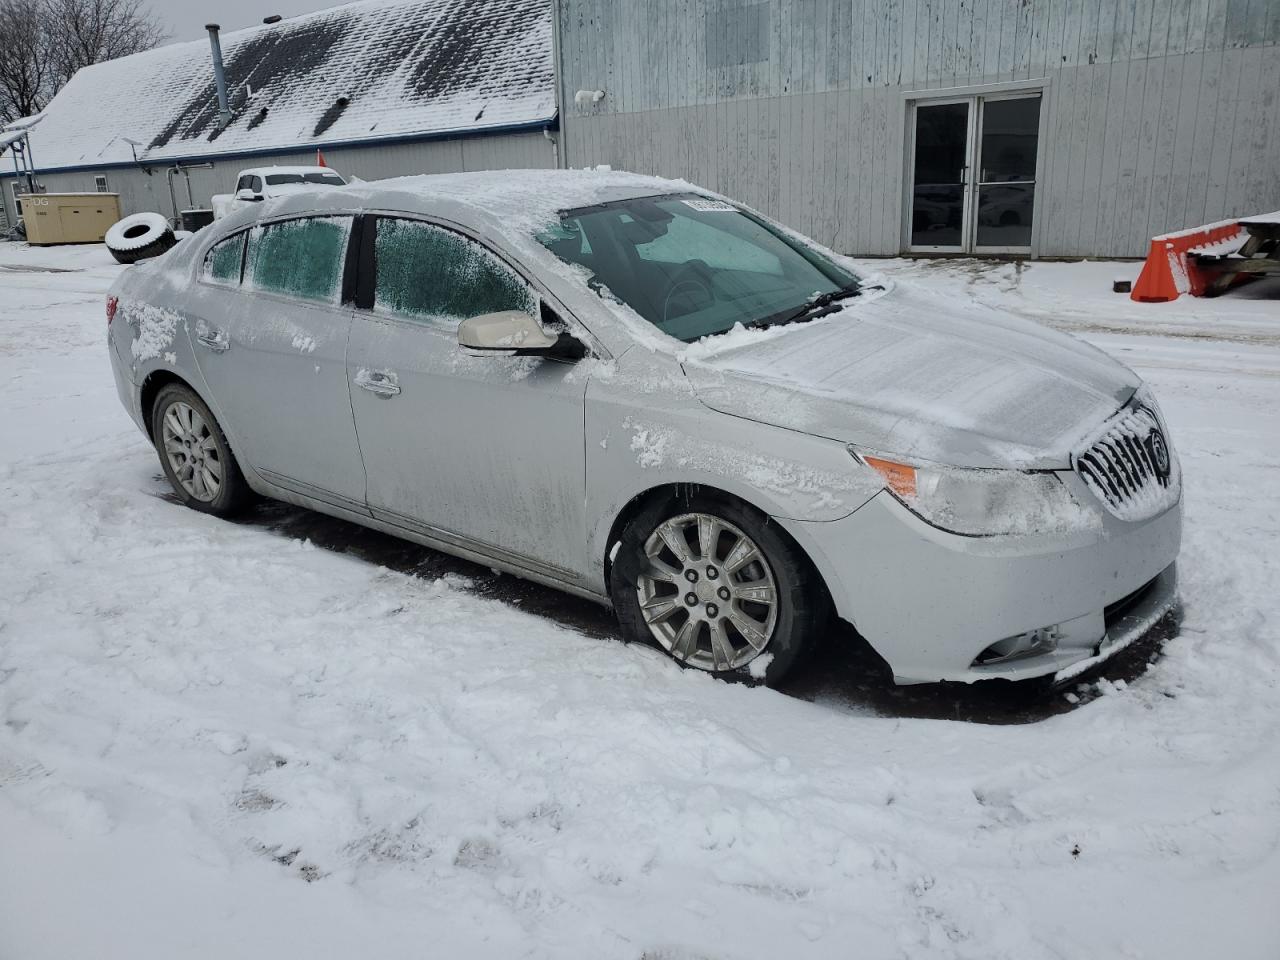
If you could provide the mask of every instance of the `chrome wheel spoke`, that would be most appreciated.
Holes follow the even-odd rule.
[[[214,457],[207,457],[204,461],[204,466],[212,475],[216,480],[221,481],[222,469],[220,462]]]
[[[164,424],[167,433],[176,439],[183,436],[186,432],[179,417],[177,409],[177,404],[169,408],[164,417]]]
[[[647,622],[651,624],[662,622],[682,608],[678,594],[673,596],[654,597],[641,604],[641,608]]]
[[[712,517],[704,514],[697,517],[697,528],[699,548],[702,560],[712,563],[715,559],[716,543],[720,529],[720,524]]]
[[[671,583],[678,585],[681,580],[681,572],[657,557],[649,557],[646,571],[642,575],[654,580]]]
[[[777,594],[775,587],[771,584],[753,582],[746,584],[738,584],[733,587],[733,593],[738,600],[771,605],[775,603]]]
[[[202,468],[200,473],[202,486],[211,496],[216,496],[220,485],[218,480],[209,468],[207,462]]]
[[[762,624],[754,620],[735,607],[731,606],[728,611],[727,617],[746,641],[756,650],[762,650],[769,638],[762,628]]]
[[[735,656],[732,645],[726,632],[722,618],[716,618],[709,623],[710,632],[711,657],[713,666],[713,670],[720,671],[731,669],[734,664]]]
[[[760,556],[755,544],[742,535],[730,551],[724,562],[724,567],[728,572],[733,573],[755,560],[759,560]]]
[[[696,650],[696,642],[698,629],[700,621],[689,617],[676,633],[670,651],[675,658],[686,662]]]
[[[683,534],[683,529],[675,525],[673,521],[668,521],[661,526],[656,533],[681,563],[687,564],[694,560]]]

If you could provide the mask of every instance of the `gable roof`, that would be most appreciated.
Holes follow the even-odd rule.
[[[367,0],[221,36],[232,120],[222,132],[217,129],[218,106],[208,39],[176,44],[84,68],[58,93],[31,134],[32,158],[38,171],[133,163],[132,139],[140,161],[156,163],[184,158],[334,146],[346,143],[482,132],[549,124],[556,117],[549,0]]]

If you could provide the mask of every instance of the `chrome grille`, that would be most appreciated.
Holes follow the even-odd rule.
[[[1155,410],[1143,404],[1131,404],[1111,419],[1075,459],[1075,469],[1096,496],[1119,518],[1134,520],[1153,515],[1177,498],[1176,463]]]

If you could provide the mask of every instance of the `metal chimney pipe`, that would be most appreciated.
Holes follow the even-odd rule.
[[[219,38],[220,24],[212,23],[206,25],[210,41],[214,76],[219,106],[219,115],[218,130],[224,129],[232,120],[232,114],[229,108],[225,72]]]

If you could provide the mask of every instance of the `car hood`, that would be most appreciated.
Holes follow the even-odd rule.
[[[690,346],[681,362],[701,403],[720,412],[839,441],[903,458],[979,467],[1066,468],[1072,452],[1090,431],[1127,401],[1141,382],[1137,375],[1092,346],[1032,322],[967,302],[954,302],[899,286],[885,290],[870,290],[849,301],[841,311],[812,322],[763,330],[740,330]]]

